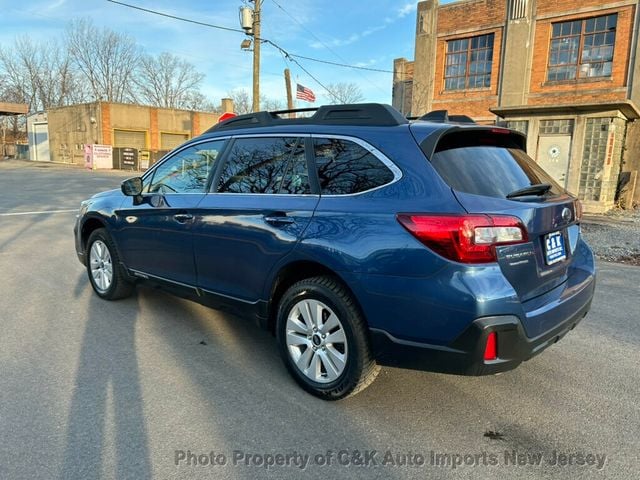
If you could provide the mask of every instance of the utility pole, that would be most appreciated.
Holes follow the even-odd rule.
[[[261,5],[263,0],[253,0],[255,5],[253,15],[253,34],[254,38],[253,47],[253,100],[252,109],[254,113],[260,110],[260,45],[261,41],[260,34],[261,12]]]
[[[287,102],[287,107],[289,110],[293,110],[293,101],[291,84],[290,71],[287,67],[284,71],[284,77],[286,86]],[[291,118],[295,118],[295,113],[290,113],[289,116]]]

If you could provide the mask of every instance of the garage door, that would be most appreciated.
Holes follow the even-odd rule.
[[[146,131],[139,131],[119,130],[115,129],[114,132],[114,147],[129,147],[138,149],[143,150],[147,148],[146,137]]]
[[[161,133],[161,150],[171,150],[179,146],[183,143],[189,139],[189,135],[187,134],[163,133]]]

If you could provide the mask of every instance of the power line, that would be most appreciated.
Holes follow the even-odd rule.
[[[310,34],[313,37],[323,46],[337,57],[344,62],[347,61],[343,58],[322,40],[296,18],[286,10],[275,0],[271,0],[275,5],[297,24]]]
[[[245,34],[244,30],[227,27],[194,20],[183,17],[178,16],[133,5],[119,1],[115,0],[107,0],[108,2],[116,4],[137,10],[156,15],[165,17],[190,23],[208,27],[222,30],[235,32]]]
[[[292,20],[306,31],[330,52],[345,63],[341,63],[326,61],[300,55],[292,54],[291,56],[311,61],[337,66],[350,68],[354,66],[346,64],[347,60],[344,58],[328,45],[312,31],[291,14],[275,0],[271,0],[273,4],[274,4]],[[375,72],[388,73],[394,73],[393,71],[364,67],[358,67],[359,70],[363,70]],[[380,88],[372,82],[367,77],[361,76],[364,78],[377,88]]]
[[[307,70],[294,58],[288,52],[271,41],[264,39],[260,40],[264,42],[270,44],[280,51],[281,54],[287,59],[293,62],[328,93],[336,100],[340,101],[340,99],[328,88],[313,75]]]
[[[141,7],[116,0],[107,0],[108,2],[137,10],[156,15],[206,27],[245,34],[244,30],[198,21],[191,19],[154,10]],[[288,56],[325,64],[347,68],[385,73],[395,73],[390,70],[379,69],[329,61],[287,52]],[[282,49],[271,41],[264,38],[256,38],[257,41],[267,42],[279,49]]]
[[[324,60],[318,59],[297,54],[291,54],[291,56],[315,62],[337,66],[341,67],[350,68],[375,72],[388,73],[396,73],[392,70],[388,70],[369,67],[358,66],[346,64]]]

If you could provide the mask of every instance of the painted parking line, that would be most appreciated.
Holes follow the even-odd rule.
[[[0,217],[9,216],[35,215],[46,214],[68,213],[73,212],[78,212],[80,208],[75,208],[76,209],[53,210],[38,211],[20,212],[0,213]]]

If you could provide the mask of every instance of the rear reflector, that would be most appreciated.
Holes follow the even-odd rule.
[[[580,223],[582,217],[583,211],[582,203],[579,199],[575,199],[577,200],[574,200],[574,204],[575,220]]]
[[[495,246],[523,243],[528,241],[526,229],[519,218],[511,216],[491,215],[438,215],[400,214],[396,218],[406,229],[425,245],[445,258],[464,263],[485,263],[497,261]]]
[[[497,332],[490,332],[487,338],[484,354],[484,360],[495,360],[497,357]]]

